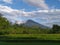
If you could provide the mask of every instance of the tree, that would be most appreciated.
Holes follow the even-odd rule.
[[[60,32],[60,26],[56,25],[53,25],[52,32],[52,33],[56,33]]]
[[[9,27],[10,25],[9,21],[5,18],[1,16],[3,15],[1,13],[0,15],[0,29],[4,29]]]

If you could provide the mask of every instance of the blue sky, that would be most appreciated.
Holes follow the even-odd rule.
[[[25,11],[32,11],[40,9],[40,7],[30,4],[26,2],[23,1],[25,0],[12,0],[12,4],[9,3],[5,1],[1,0],[0,0],[0,4],[11,7],[11,8],[16,9],[20,9],[18,10],[23,9],[25,9]],[[45,3],[48,5],[49,9],[55,8],[60,9],[60,5],[58,4],[60,4],[60,0],[45,0]]]
[[[12,1],[13,4],[9,4],[3,1],[0,1],[0,4],[2,4],[10,7],[14,9],[20,9],[18,10],[22,9],[25,9],[27,11],[37,10],[37,7],[35,6],[33,6],[27,3],[22,0],[13,0],[13,3]]]
[[[31,19],[35,21],[44,25],[51,26],[54,24],[59,24],[60,26],[60,7],[59,3],[60,5],[60,0],[0,0],[0,13],[3,13],[4,14],[4,18],[5,16],[8,20],[13,22],[18,21],[18,23],[22,23],[28,20],[29,19]]]
[[[1,4],[11,7],[15,9],[25,9],[27,11],[32,11],[40,9],[39,8],[39,7],[32,5],[26,2],[23,1],[25,0],[12,0],[12,4],[5,2],[2,0],[0,1],[0,5]],[[60,9],[60,4],[59,6],[60,2],[59,0],[45,0],[45,2],[48,6],[50,8],[56,8]]]
[[[2,0],[0,0],[0,4],[6,5],[16,9],[21,9],[31,10],[35,10],[39,7],[31,5],[25,2],[23,1],[25,0],[12,0],[12,3],[14,4],[10,4],[6,2],[5,2]],[[60,8],[60,4],[59,6],[60,2],[59,0],[45,0],[45,2],[49,7],[49,8],[53,7],[58,8]],[[28,8],[29,9],[27,9],[27,8]]]

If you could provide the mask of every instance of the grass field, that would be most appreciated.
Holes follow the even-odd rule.
[[[26,43],[28,42],[24,43],[12,43],[4,42],[0,42],[0,45],[60,45],[60,43],[52,43],[48,42],[42,43],[44,42],[41,43],[37,42],[33,43],[35,42]]]
[[[32,38],[42,40],[60,40],[60,34],[10,34],[8,35],[0,35],[0,39],[6,39],[6,38],[9,39],[14,39],[12,40],[16,39],[27,38],[31,39]],[[2,37],[3,38],[1,38],[1,37]]]
[[[60,42],[59,42],[60,41],[60,34],[9,34],[9,35],[0,35],[0,45],[60,45]],[[40,42],[39,41],[33,42],[34,41],[30,42],[30,39],[32,39],[32,38],[34,39],[34,38],[36,38],[41,41]],[[44,40],[53,40],[57,42],[54,42],[52,41],[52,42],[51,41],[49,42],[48,41],[44,41]],[[24,39],[25,42],[21,42],[21,39]],[[29,42],[26,42],[27,40],[26,39],[28,38],[29,39],[28,41],[29,41]],[[2,39],[3,41],[1,41]],[[43,40],[42,42],[41,40]],[[19,40],[20,40],[20,43]],[[26,38],[26,37],[28,37]],[[16,40],[17,40],[17,41]],[[9,41],[9,42],[8,42]],[[18,42],[17,42],[18,41]]]

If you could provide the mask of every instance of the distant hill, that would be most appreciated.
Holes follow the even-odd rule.
[[[25,26],[32,27],[34,26],[42,28],[48,28],[48,27],[38,23],[32,20],[27,20],[26,23],[24,23]]]

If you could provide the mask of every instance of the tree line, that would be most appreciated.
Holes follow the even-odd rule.
[[[1,15],[3,14],[0,14],[0,35],[9,34],[56,34],[60,33],[60,26],[56,25],[52,25],[54,26],[50,29],[43,29],[39,27],[35,26],[33,27],[29,27],[23,26],[23,24],[18,25],[17,23],[16,25],[16,23],[12,25],[11,22],[10,22],[5,18]]]

